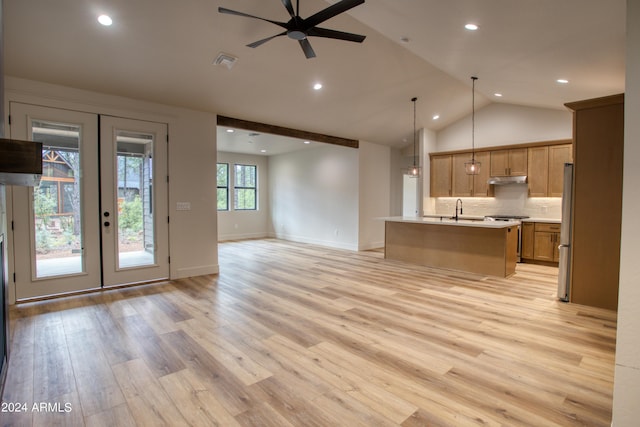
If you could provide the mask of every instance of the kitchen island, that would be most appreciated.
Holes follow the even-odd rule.
[[[446,217],[389,217],[385,219],[385,258],[402,261],[425,266],[448,269],[500,277],[507,277],[515,273],[518,239],[517,233],[518,221],[485,221],[462,219],[457,220]]]

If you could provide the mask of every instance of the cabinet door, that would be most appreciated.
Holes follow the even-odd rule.
[[[549,158],[549,147],[545,146],[540,147],[532,147],[528,149],[528,193],[529,197],[547,197],[548,192]]]
[[[553,261],[555,262],[559,262],[559,247],[558,247],[560,243],[560,233],[553,233],[555,234],[554,239],[554,246]]]
[[[558,233],[535,231],[534,252],[534,259],[542,261],[554,261],[554,254],[555,244],[555,235]]]
[[[490,151],[490,175],[495,177],[496,176],[508,176],[509,160],[509,150],[499,150],[495,151]]]
[[[490,152],[482,152],[480,153],[475,153],[475,160],[481,163],[479,174],[473,176],[473,196],[478,197],[488,197],[493,196],[493,186],[489,185],[487,182],[490,177]]]
[[[471,158],[471,152],[456,154],[452,156],[452,196],[459,197],[469,197],[473,195],[473,175],[467,175],[466,172],[464,163],[469,161]]]
[[[527,158],[528,152],[527,148],[522,148],[520,149],[514,149],[508,150],[509,162],[508,169],[511,176],[523,175],[527,175]]]
[[[549,181],[549,189],[548,193],[549,197],[562,197],[563,187],[563,180],[564,164],[572,161],[572,144],[567,144],[563,145],[549,146],[549,175],[548,173]]]
[[[528,222],[522,222],[521,245],[521,258],[526,259],[534,259],[534,223]]]
[[[430,186],[430,197],[446,197],[451,196],[451,166],[452,162],[450,154],[441,156],[436,155],[431,157]]]

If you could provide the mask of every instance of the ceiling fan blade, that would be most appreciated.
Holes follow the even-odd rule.
[[[290,16],[293,18],[296,16],[291,2],[290,0],[282,0],[282,2],[286,8]]]
[[[355,42],[362,43],[367,36],[350,33],[328,29],[315,27],[307,31],[307,36],[312,36],[350,41]]]
[[[286,29],[287,28],[287,24],[285,23],[271,20],[248,14],[241,12],[236,11],[221,7],[219,7],[218,10],[219,13],[234,15],[245,17],[262,20],[279,26]]]
[[[309,42],[307,39],[303,39],[298,41],[307,59],[313,58],[317,56],[316,55]]]
[[[326,8],[304,20],[305,25],[307,30],[308,29],[315,26],[331,18],[352,8],[361,4],[365,3],[365,0],[343,0]]]
[[[280,33],[273,36],[262,39],[247,45],[248,47],[255,48],[277,37],[282,36],[287,34],[286,30],[285,32]]]

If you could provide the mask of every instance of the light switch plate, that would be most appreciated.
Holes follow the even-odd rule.
[[[176,205],[176,210],[179,211],[187,211],[191,210],[191,203],[189,202],[177,202]]]

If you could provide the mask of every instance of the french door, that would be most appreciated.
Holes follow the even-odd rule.
[[[166,124],[130,120],[93,114],[11,102],[10,106],[12,138],[43,142],[43,173],[39,186],[34,188],[14,187],[12,203],[13,214],[16,297],[22,299],[88,290],[108,286],[157,280],[168,277],[168,258]]]

